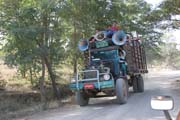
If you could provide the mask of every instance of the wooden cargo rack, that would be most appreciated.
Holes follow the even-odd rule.
[[[126,52],[126,59],[128,66],[127,64],[128,68],[128,72],[133,74],[135,73],[139,74],[137,73],[146,73],[148,72],[147,67],[146,58],[145,51],[143,46],[139,41],[138,39],[136,40],[127,41],[127,42],[124,46],[124,48]]]

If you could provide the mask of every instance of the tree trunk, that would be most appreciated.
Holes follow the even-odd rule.
[[[42,60],[42,74],[39,80],[40,91],[41,97],[41,102],[46,102],[46,96],[44,87],[45,73],[45,64],[43,58]]]
[[[56,86],[55,77],[54,72],[53,74],[52,66],[48,58],[48,51],[47,49],[49,37],[49,31],[48,33],[50,24],[49,17],[51,16],[46,12],[48,11],[45,11],[42,16],[42,25],[44,28],[44,32],[42,32],[41,37],[41,41],[37,41],[39,46],[40,47],[42,51],[42,55],[41,56],[44,61],[45,64],[48,70],[48,74],[50,75],[51,80],[54,93],[57,99],[61,99],[60,98],[59,92]]]
[[[32,67],[30,67],[29,71],[31,84],[33,86],[34,85],[33,81],[32,72]]]
[[[48,70],[48,72],[50,76],[51,80],[54,93],[57,99],[60,99],[60,95],[56,85],[55,78],[55,76],[53,72],[52,67],[47,57],[48,56],[44,56],[44,59],[46,66]]]
[[[74,76],[77,72],[77,61],[76,54],[78,53],[75,52],[73,56],[73,70]],[[76,41],[77,37],[76,32],[76,24],[74,20],[74,32],[73,37],[74,41],[73,39],[73,45],[76,46]]]
[[[74,58],[73,63],[73,73],[76,74],[77,72],[77,60],[78,59]]]
[[[23,67],[21,71],[21,74],[23,78],[26,78],[26,65],[24,63],[23,66],[21,67]]]

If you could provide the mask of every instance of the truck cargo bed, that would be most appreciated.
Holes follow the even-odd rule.
[[[132,41],[127,41],[126,46],[125,44],[124,48],[126,52],[126,59],[128,66],[127,64],[128,69],[127,67],[129,73],[133,74],[138,73],[146,73],[148,72],[147,67],[146,58],[145,51],[143,45],[138,41],[140,40],[130,40]]]

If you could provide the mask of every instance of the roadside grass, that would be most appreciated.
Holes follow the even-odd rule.
[[[31,85],[31,81],[25,78],[20,77],[17,73],[17,70],[14,68],[10,68],[5,65],[4,65],[3,61],[0,61],[0,120],[7,120],[15,118],[22,116],[31,114],[42,111],[48,109],[52,109],[57,108],[65,104],[71,104],[71,99],[72,93],[69,88],[68,85],[70,81],[72,70],[70,66],[65,65],[61,65],[59,69],[56,72],[57,87],[59,88],[60,94],[62,99],[57,101],[54,97],[53,92],[51,85],[51,81],[50,81],[48,76],[46,76],[45,84],[45,88],[47,99],[46,103],[42,103],[38,85],[37,87],[36,85],[35,87]]]
[[[58,69],[56,69],[56,73],[58,77],[57,79],[57,83],[58,82],[62,84],[66,84],[70,83],[70,80],[73,74],[72,67],[73,66],[67,65],[61,65],[61,67],[60,65]]]

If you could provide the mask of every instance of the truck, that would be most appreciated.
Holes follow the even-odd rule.
[[[116,100],[118,104],[123,104],[127,103],[129,92],[129,88],[132,87],[135,93],[140,92],[144,92],[144,84],[143,75],[148,72],[147,68],[145,50],[143,45],[141,41],[138,36],[134,36],[130,33],[126,33],[122,30],[114,32],[110,31],[101,31],[97,33],[89,39],[81,39],[78,45],[79,49],[84,53],[85,62],[84,60],[84,68],[76,73],[76,74],[71,81],[70,85],[70,89],[75,93],[75,99],[77,104],[81,106],[87,106],[90,98],[105,97],[116,96]]]

